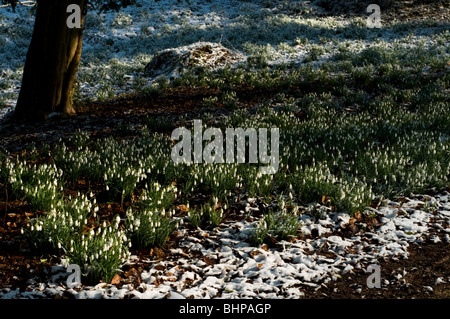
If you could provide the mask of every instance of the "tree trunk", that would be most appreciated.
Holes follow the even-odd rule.
[[[21,121],[35,122],[45,120],[48,114],[55,112],[70,114],[76,114],[72,101],[75,85],[76,75],[81,56],[83,23],[88,0],[37,0],[37,11],[32,39],[27,54],[21,88],[15,112],[15,118]],[[71,13],[67,13],[67,7],[71,4],[76,4],[80,6],[82,12],[80,29],[75,28],[71,29],[67,27],[67,19]]]

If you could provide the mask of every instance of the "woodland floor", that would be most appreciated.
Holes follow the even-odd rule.
[[[117,134],[117,127],[126,124],[138,125],[148,116],[170,116],[176,124],[181,114],[192,119],[206,110],[197,107],[205,96],[209,96],[215,92],[195,89],[189,92],[176,90],[168,90],[165,95],[149,101],[138,97],[130,97],[102,103],[94,103],[82,106],[78,116],[69,118],[57,118],[35,126],[17,126],[12,123],[6,124],[0,132],[1,147],[7,149],[13,154],[25,154],[28,145],[56,142],[60,139],[66,140],[76,129],[91,129],[93,137],[104,137]],[[377,289],[368,289],[366,285],[367,274],[362,270],[356,270],[351,274],[343,275],[341,279],[328,283],[326,287],[319,290],[311,289],[305,292],[305,298],[361,298],[361,293],[367,298],[415,298],[419,299],[438,298],[450,298],[450,282],[439,284],[431,293],[424,288],[436,277],[448,278],[450,271],[449,251],[450,244],[443,241],[435,243],[426,239],[425,243],[410,245],[408,259],[392,260],[379,260],[382,280],[390,281],[389,288]],[[3,193],[0,196],[0,287],[11,286],[26,290],[31,276],[40,276],[45,281],[46,271],[60,260],[55,256],[38,256],[20,251],[24,244],[21,239],[20,230],[29,218],[34,216],[25,202],[6,202],[7,194]],[[241,100],[250,107],[258,103],[260,99],[271,96],[271,92],[255,92],[243,89],[239,94]],[[169,249],[176,244],[176,238],[169,243],[166,251],[160,249],[132,253],[138,255],[143,253],[154,258],[165,258]],[[102,213],[112,216],[118,213],[123,215],[124,211],[121,205],[104,203],[100,205]],[[136,285],[140,284],[140,275],[145,266],[123,269],[128,275],[128,284],[133,277]],[[67,191],[75,193],[86,188],[85,181],[78,181]],[[222,113],[228,111],[223,108],[206,111]],[[120,131],[123,136],[132,135],[132,131]],[[57,298],[73,298],[69,293]],[[405,270],[407,275],[397,279]],[[358,287],[364,290],[358,293]],[[95,185],[91,185],[91,189],[95,189]],[[189,107],[189,114],[185,111]]]
[[[201,106],[204,98],[219,93],[201,88],[184,89],[168,89],[163,95],[151,97],[127,96],[104,102],[96,102],[80,105],[78,116],[67,118],[57,117],[36,125],[17,125],[6,118],[0,121],[0,149],[6,150],[12,154],[25,154],[30,145],[37,145],[58,143],[59,139],[66,140],[77,129],[91,131],[92,137],[121,136],[133,135],[133,130],[122,129],[132,123],[137,128],[148,117],[165,117],[172,120],[174,129],[184,116],[187,120],[196,118],[200,114],[206,111],[214,114],[227,113],[226,108],[205,109]],[[450,282],[443,283],[433,288],[433,292],[427,291],[423,286],[429,286],[432,279],[438,277],[448,278],[450,274],[450,244],[443,241],[436,244],[428,240],[421,244],[410,245],[408,259],[393,261],[380,260],[382,280],[387,279],[390,283],[389,289],[368,289],[366,285],[367,274],[357,270],[351,274],[342,275],[342,279],[328,283],[325,289],[305,291],[305,298],[361,298],[361,294],[355,293],[355,287],[361,287],[366,298],[450,298]],[[11,286],[26,290],[31,274],[40,276],[45,281],[45,270],[59,262],[59,258],[50,256],[39,256],[22,252],[23,244],[20,234],[20,230],[29,218],[34,216],[25,202],[15,201],[8,201],[8,194],[2,189],[0,196],[0,287]],[[273,96],[278,92],[259,92],[244,87],[236,89],[240,102],[250,108],[257,104],[262,100]],[[404,9],[397,15],[389,13],[399,19],[412,19],[425,17],[423,8]],[[122,206],[100,203],[101,211],[112,216],[116,213],[124,214]],[[434,1],[429,9],[425,10],[429,18],[441,19],[439,11],[435,10],[442,4]],[[132,277],[138,282],[143,268],[123,269],[132,273]],[[68,190],[74,192],[87,188],[83,181],[78,181]],[[157,249],[146,253],[156,258],[164,258],[166,251]],[[400,280],[396,277],[404,271],[408,274]],[[172,239],[168,246],[175,244],[176,239]],[[57,298],[71,298],[69,294]]]

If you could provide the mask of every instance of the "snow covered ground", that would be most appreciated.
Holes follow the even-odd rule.
[[[443,40],[448,46],[448,36],[442,40],[441,32],[445,30],[445,25],[426,23],[420,26],[409,23],[385,21],[382,29],[367,28],[365,16],[348,19],[338,16],[317,18],[314,14],[322,10],[311,1],[260,1],[214,0],[209,1],[137,0],[135,5],[123,9],[119,12],[101,13],[89,12],[85,22],[84,46],[75,99],[102,99],[114,96],[119,93],[132,92],[154,82],[143,75],[144,67],[158,51],[187,45],[200,41],[216,42],[247,56],[261,55],[270,65],[311,63],[315,65],[329,59],[344,48],[352,52],[358,52],[370,46],[390,47],[395,45],[410,49],[420,46],[429,46]],[[7,9],[0,9],[0,118],[15,105],[20,87],[24,63],[33,28],[34,16],[29,14],[30,8],[18,6],[16,14]],[[308,54],[319,47],[321,48],[316,60],[308,61]]]
[[[423,243],[425,235],[430,237],[430,231],[435,230],[430,240],[436,242],[442,241],[450,242],[450,194],[445,192],[436,196],[420,195],[403,198],[401,202],[388,201],[378,209],[373,209],[373,213],[379,217],[380,223],[373,231],[359,231],[350,236],[343,236],[341,231],[349,225],[350,215],[341,213],[332,213],[317,217],[310,214],[303,214],[301,231],[307,237],[293,242],[281,242],[275,247],[255,247],[246,242],[255,221],[245,219],[226,223],[210,232],[200,230],[180,230],[180,244],[163,260],[147,259],[139,260],[138,256],[132,255],[128,265],[150,265],[140,275],[141,284],[137,287],[125,284],[119,288],[115,285],[101,283],[95,286],[84,286],[77,288],[67,288],[67,279],[66,264],[52,267],[46,282],[30,279],[27,291],[7,288],[0,290],[0,298],[47,298],[66,293],[71,294],[76,298],[137,298],[141,299],[156,298],[302,298],[305,288],[319,289],[328,283],[358,269],[366,270],[369,265],[378,263],[381,259],[397,260],[408,257],[408,247],[413,243]],[[241,213],[258,211],[257,199],[247,199],[243,204],[245,208]],[[440,278],[439,283],[449,282],[449,278]],[[381,287],[389,286],[389,281],[384,280]],[[308,238],[311,232],[315,232],[317,236]],[[121,274],[122,278],[126,278],[126,274]]]

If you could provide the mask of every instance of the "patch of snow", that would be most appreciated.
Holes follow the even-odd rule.
[[[7,288],[0,291],[0,298],[22,298],[51,297],[66,291],[81,299],[114,299],[128,297],[141,299],[154,298],[298,298],[304,295],[304,288],[311,287],[318,288],[346,273],[351,273],[356,269],[364,269],[381,258],[408,258],[408,248],[411,243],[418,242],[434,228],[430,218],[434,215],[415,206],[411,202],[404,203],[404,207],[415,208],[415,212],[409,216],[395,214],[399,207],[399,203],[390,202],[378,210],[383,213],[382,225],[371,232],[360,232],[349,238],[342,237],[339,232],[343,222],[349,219],[340,213],[332,212],[322,220],[333,229],[332,234],[290,242],[285,242],[274,248],[254,247],[239,239],[239,234],[231,231],[233,229],[246,229],[255,223],[246,220],[229,222],[211,231],[208,237],[201,236],[202,230],[191,230],[177,248],[170,252],[177,257],[157,262],[147,261],[152,265],[148,271],[143,271],[141,275],[142,282],[138,289],[125,285],[120,288],[107,284],[99,284],[95,286],[86,286],[76,290],[66,288],[65,277],[56,277],[61,273],[62,267],[53,267],[48,283],[30,282],[29,291],[12,290]],[[437,216],[443,228],[447,227],[450,216],[441,213],[450,209],[450,202],[440,202],[441,194],[434,197],[442,208]],[[310,225],[321,225],[313,218],[304,214],[301,219]],[[129,265],[139,262],[137,256],[131,256]],[[326,256],[320,251],[326,246],[327,250]],[[216,243],[217,248],[211,248],[211,242]],[[215,262],[206,263],[205,259]]]

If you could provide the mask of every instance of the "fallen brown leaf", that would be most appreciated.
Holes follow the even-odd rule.
[[[162,270],[161,271],[165,269],[165,267],[161,265],[157,265],[153,267],[158,270]]]
[[[113,285],[117,285],[120,284],[122,278],[121,278],[117,273],[111,281],[112,286]]]
[[[179,208],[181,213],[186,212],[188,212],[188,209],[186,205],[179,205],[178,208]]]
[[[210,265],[215,265],[217,262],[217,260],[204,256],[203,258],[202,256],[202,260],[209,266]]]

